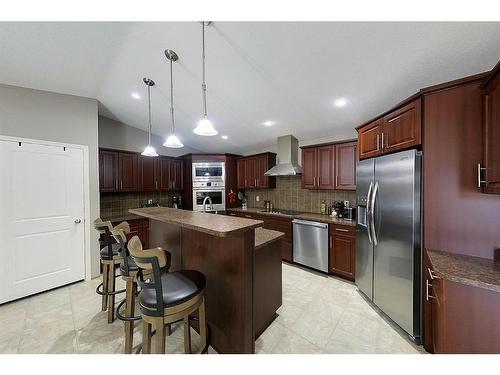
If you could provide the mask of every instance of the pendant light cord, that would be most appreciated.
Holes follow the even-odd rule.
[[[148,145],[151,145],[151,133],[152,129],[151,116],[151,87],[152,86],[148,85],[148,106],[149,122],[148,141]]]
[[[202,21],[202,86],[203,106],[204,116],[206,119],[207,115],[207,111],[206,94],[205,70],[205,21]]]
[[[175,128],[174,109],[173,88],[173,63],[171,58],[170,60],[170,80],[171,78],[170,87],[170,92],[171,90],[170,97],[171,106],[170,109],[171,119],[172,125],[171,123],[172,134],[176,133],[175,132]]]

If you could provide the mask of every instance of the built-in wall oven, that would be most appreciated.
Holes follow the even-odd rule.
[[[222,186],[225,186],[225,162],[194,162],[192,166],[193,188],[195,188],[194,184],[197,182],[216,182],[221,183],[222,181]]]
[[[212,204],[210,208],[207,200],[207,204],[206,211],[225,211],[225,187],[214,187],[212,188],[205,188],[193,190],[193,211],[203,211],[203,203],[206,197],[210,197]]]
[[[226,207],[225,202],[225,162],[194,162],[192,166],[193,192],[193,211],[204,211],[203,203],[206,197],[211,198],[207,201],[206,210],[209,211],[225,211]],[[211,205],[209,204],[211,200]]]

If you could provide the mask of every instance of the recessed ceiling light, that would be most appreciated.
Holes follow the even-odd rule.
[[[228,136],[226,135],[222,135],[221,138],[226,140],[227,138],[228,140]]]
[[[347,102],[347,100],[343,98],[338,98],[340,99],[335,100],[334,105],[337,107],[342,107],[346,106]]]
[[[268,121],[270,120],[263,122],[263,125],[269,127],[274,125],[276,123],[273,121]]]
[[[135,92],[130,95],[135,99],[139,100],[141,97],[138,93]]]

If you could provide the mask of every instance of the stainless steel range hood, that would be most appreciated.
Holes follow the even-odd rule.
[[[300,175],[302,171],[301,167],[298,163],[298,140],[294,136],[290,135],[278,137],[277,154],[277,164],[265,173],[266,176],[285,176]]]

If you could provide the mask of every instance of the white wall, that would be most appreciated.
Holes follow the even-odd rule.
[[[99,216],[98,163],[98,124],[97,101],[92,99],[0,84],[0,135],[75,144],[87,145],[89,150],[90,216],[92,220]],[[99,274],[99,258],[97,238],[95,231],[91,228],[91,271],[93,278]]]
[[[347,140],[353,140],[357,139],[357,132],[353,129],[353,133],[343,134],[339,134],[320,138],[304,140],[299,140],[299,147],[309,145],[340,141]],[[243,156],[251,155],[260,153],[265,152],[270,152],[277,153],[277,137],[274,141],[274,143],[268,146],[246,152],[243,153]],[[301,166],[301,149],[299,148],[298,158],[298,162]]]
[[[99,147],[123,150],[137,152],[142,152],[147,145],[147,132],[103,116],[99,116]],[[167,148],[162,145],[165,140],[158,136],[152,133],[152,143],[156,150],[160,155],[173,156],[180,156],[189,153],[196,153],[200,151],[187,147],[186,146],[180,149],[171,149]]]

